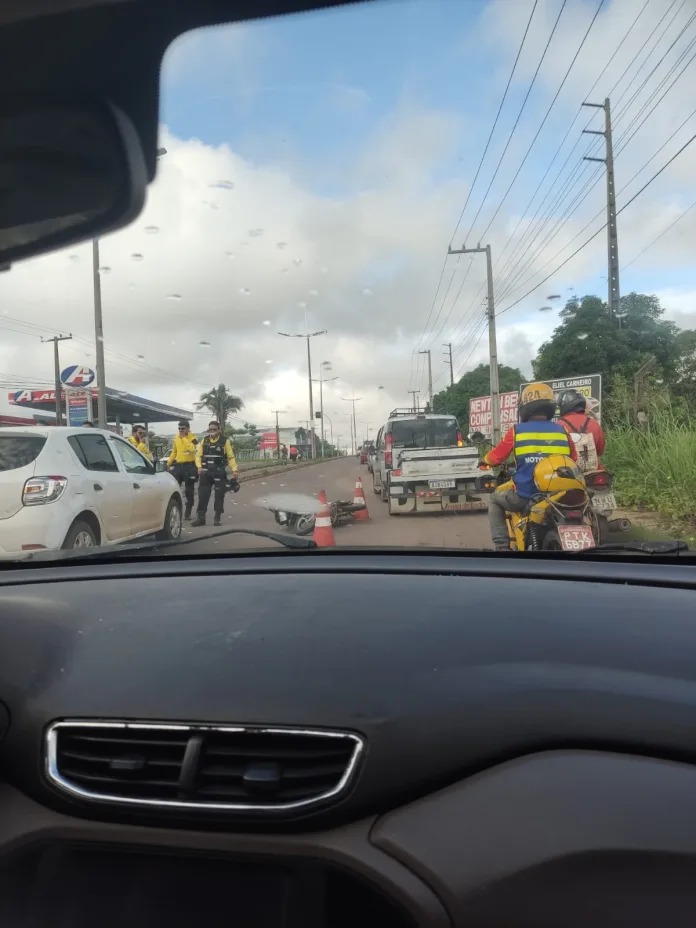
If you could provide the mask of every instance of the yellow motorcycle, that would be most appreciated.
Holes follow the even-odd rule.
[[[531,498],[524,512],[506,512],[506,520],[512,549],[518,551],[576,551],[594,547],[600,542],[596,516],[592,509],[591,499],[583,473],[572,459],[564,455],[551,455],[539,461],[534,470],[534,482],[539,492]],[[502,469],[498,476],[499,482],[498,489],[502,491],[515,488],[508,472]]]

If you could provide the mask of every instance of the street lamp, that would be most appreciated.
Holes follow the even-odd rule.
[[[320,389],[320,411],[321,433],[321,441],[320,445],[321,455],[323,458],[323,450],[325,438],[325,434],[323,420],[324,416],[323,403],[323,383],[334,381],[340,379],[336,376],[331,378],[323,378],[322,374],[324,370],[331,370],[331,362],[327,361],[322,361],[320,367],[320,376],[318,380],[314,380],[311,382],[319,383]]]
[[[103,327],[101,293],[101,284],[99,270],[99,239],[95,238],[92,242],[93,260],[94,319],[95,333],[96,358],[98,425],[104,430],[107,426],[106,394]],[[156,157],[158,158],[167,153],[166,148],[157,148]]]
[[[311,453],[312,459],[316,459],[316,450],[314,424],[314,412],[311,365],[311,358],[310,339],[327,333],[327,330],[321,330],[316,332],[302,334],[278,332],[279,335],[290,338],[305,338],[307,342],[308,376],[309,397],[310,429]]]
[[[355,446],[357,443],[356,418],[355,413],[355,403],[363,399],[360,397],[355,397],[353,392],[352,398],[340,398],[345,401],[352,402],[352,412],[351,435],[351,453],[355,455]]]

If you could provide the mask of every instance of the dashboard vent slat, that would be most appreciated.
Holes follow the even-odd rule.
[[[90,803],[114,803],[170,809],[267,812],[290,811],[338,800],[352,783],[364,746],[361,737],[350,733],[250,727],[149,723],[65,721],[52,724],[46,735],[46,766],[48,779],[61,790]]]

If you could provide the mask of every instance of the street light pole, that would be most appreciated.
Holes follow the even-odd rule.
[[[356,417],[355,412],[355,403],[362,400],[361,396],[356,398],[353,394],[352,398],[341,398],[345,401],[352,402],[352,412],[351,435],[351,453],[355,455],[355,446],[357,442]]]
[[[97,389],[98,426],[104,430],[107,426],[106,393],[106,383],[104,353],[104,344],[100,275],[99,270],[99,241],[96,237],[92,242],[93,270],[94,309],[95,344]],[[157,159],[168,152],[162,147],[157,149],[156,155]]]
[[[53,342],[54,348],[55,399],[56,421],[57,426],[62,426],[62,402],[61,404],[62,391],[59,352],[59,342],[72,339],[72,334],[65,336],[61,335],[46,339],[41,339],[42,343]],[[68,407],[69,399],[66,390],[66,424],[68,424]]]
[[[312,459],[316,459],[316,446],[314,426],[314,409],[312,379],[310,338],[325,334],[328,330],[322,330],[312,333],[308,333],[300,334],[279,332],[278,334],[284,337],[295,338],[305,338],[307,343],[308,377],[309,399],[310,425],[310,431],[311,453]]]
[[[326,414],[326,419],[328,419],[330,425],[331,443],[332,447],[335,447],[333,437],[333,429],[332,422],[331,418],[327,415]],[[324,414],[322,417],[322,421],[323,423]]]
[[[323,370],[331,370],[331,362],[326,361],[321,362],[319,379],[312,382],[318,382],[320,387],[320,420],[321,426],[320,437],[321,441],[320,446],[320,456],[323,457],[323,453],[325,437],[324,422],[323,391],[323,383],[338,380],[338,377],[329,378],[325,380],[323,377]]]
[[[280,447],[279,424],[279,414],[285,412],[285,410],[271,410],[275,415],[276,419],[275,428],[276,433],[277,451],[277,457],[280,461]]]

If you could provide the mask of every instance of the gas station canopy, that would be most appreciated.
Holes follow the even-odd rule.
[[[112,423],[152,423],[178,421],[180,419],[191,419],[193,415],[191,411],[176,408],[131,394],[127,392],[106,387],[107,420]],[[56,394],[54,389],[29,389],[13,390],[8,393],[8,399],[11,405],[32,409],[49,414],[55,413]],[[88,387],[81,392],[91,394],[96,418],[97,388]],[[62,391],[63,409],[65,409],[66,392]]]

